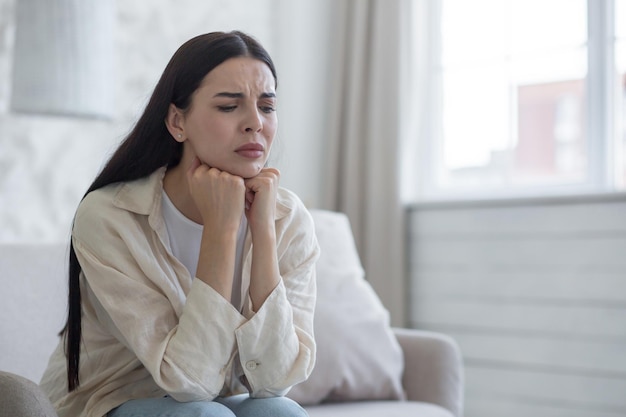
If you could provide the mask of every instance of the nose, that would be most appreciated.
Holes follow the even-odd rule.
[[[262,130],[263,124],[262,118],[260,114],[258,109],[254,108],[249,111],[244,122],[244,130],[246,133],[255,132],[259,132]]]

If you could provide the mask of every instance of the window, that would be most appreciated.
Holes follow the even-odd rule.
[[[424,121],[427,131],[422,164],[426,171],[422,194],[425,199],[603,192],[626,189],[626,0],[433,0],[428,3],[431,26],[428,30],[434,47],[429,54],[429,78],[432,90],[428,97],[431,114]]]

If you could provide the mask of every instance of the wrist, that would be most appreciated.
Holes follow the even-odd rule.
[[[212,229],[205,226],[202,233],[202,241],[204,245],[215,248],[222,248],[222,250],[226,251],[236,247],[238,230],[239,229],[229,228]]]
[[[275,245],[276,239],[276,233],[274,224],[269,225],[250,225],[250,229],[253,243],[257,244],[266,243],[271,243]]]

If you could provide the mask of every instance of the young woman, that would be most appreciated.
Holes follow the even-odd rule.
[[[279,186],[279,170],[265,167],[277,129],[276,102],[276,71],[268,54],[254,39],[240,32],[203,34],[184,43],[170,60],[139,121],[88,190],[77,211],[72,231],[69,271],[69,313],[62,340],[52,356],[41,383],[61,417],[196,416],[307,416],[300,406],[283,395],[294,385],[308,378],[314,364],[313,316],[315,301],[314,265],[319,252],[310,215],[295,195]]]

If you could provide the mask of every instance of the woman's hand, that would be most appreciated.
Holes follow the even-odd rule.
[[[275,224],[275,218],[276,196],[279,184],[280,172],[274,168],[264,168],[257,176],[245,180],[246,192],[246,207],[245,211],[252,236],[253,248],[250,285],[249,291],[254,311],[258,311],[271,293],[278,284],[280,280],[277,251]]]
[[[244,209],[246,186],[242,178],[203,164],[196,156],[187,172],[188,182],[191,195],[202,218],[205,228],[215,233],[221,230],[236,233],[239,227]]]
[[[245,206],[245,199],[246,187],[242,178],[203,164],[196,156],[187,172],[187,178],[191,196],[194,201],[204,224],[200,252],[196,273],[196,277],[205,282],[230,302],[232,294],[232,285],[235,268],[235,263],[237,236]]]
[[[267,232],[269,229],[274,230],[276,200],[276,196],[279,185],[280,173],[278,169],[274,168],[264,168],[257,176],[244,180],[246,190],[245,195],[245,212],[254,239],[255,233],[261,232]]]

